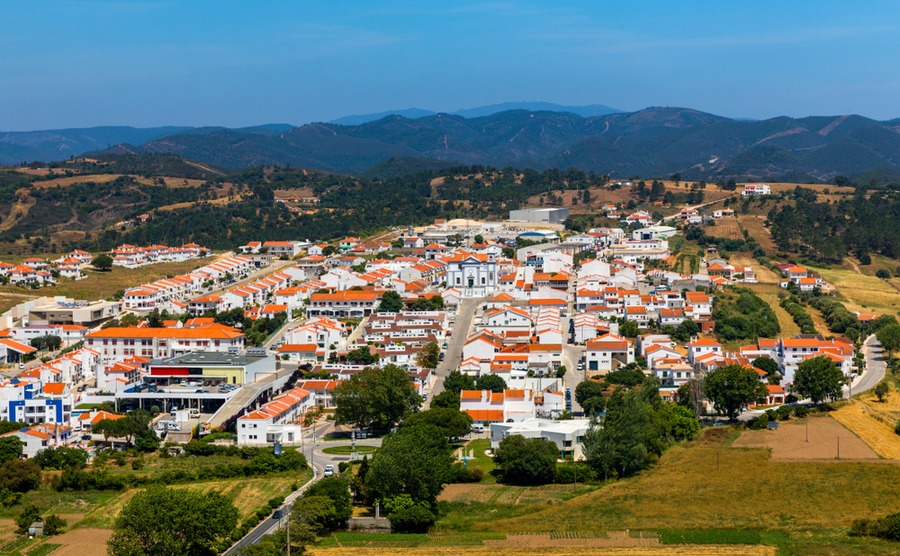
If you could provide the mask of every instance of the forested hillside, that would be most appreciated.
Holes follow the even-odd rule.
[[[896,190],[872,192],[868,198],[864,190],[847,199],[829,203],[816,202],[816,194],[807,189],[797,188],[789,197],[795,202],[776,205],[768,214],[771,233],[779,248],[785,251],[801,253],[821,262],[840,262],[848,253],[864,259],[865,254],[880,254],[893,258],[900,258],[900,196]]]

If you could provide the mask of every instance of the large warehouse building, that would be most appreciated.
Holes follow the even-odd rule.
[[[541,223],[559,224],[568,218],[569,208],[534,208],[532,209],[523,209],[510,211],[509,221],[517,221]]]

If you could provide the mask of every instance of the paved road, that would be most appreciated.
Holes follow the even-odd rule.
[[[851,394],[857,394],[875,387],[885,377],[886,367],[885,358],[883,354],[883,350],[875,335],[870,335],[865,341],[863,347],[866,363],[866,368],[864,372],[854,380],[849,388],[845,387],[845,392],[849,398]]]
[[[453,370],[457,368],[461,359],[463,347],[472,328],[474,315],[479,306],[484,302],[484,298],[464,298],[458,308],[452,334],[445,351],[444,359],[438,366],[436,370],[436,381],[432,390],[431,398],[443,391],[443,379]],[[430,398],[423,409],[428,409],[430,402]]]

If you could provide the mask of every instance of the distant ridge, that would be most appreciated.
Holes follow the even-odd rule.
[[[586,117],[569,111],[515,109],[474,117],[440,113],[415,118],[393,115],[356,125],[313,123],[297,127],[279,123],[232,130],[219,127],[193,128],[100,128],[0,134],[0,162],[14,164],[28,160],[59,160],[86,152],[175,154],[223,169],[238,169],[253,165],[289,165],[344,174],[389,176],[459,164],[542,169],[570,167],[620,177],[657,177],[678,173],[685,179],[736,179],[828,181],[838,176],[861,176],[884,183],[900,175],[900,120],[882,122],[856,115],[820,116],[741,121],[686,108],[656,107],[628,113],[619,112]]]
[[[470,118],[487,116],[506,111],[515,110],[565,112],[573,113],[585,117],[590,117],[619,112],[620,110],[600,104],[596,104],[584,106],[569,106],[546,102],[536,101],[538,102],[508,102],[458,110],[447,114]],[[411,119],[436,115],[438,112],[417,108],[394,110],[370,114],[353,115],[332,120],[328,123],[340,125],[359,125],[382,119],[388,116],[400,116]]]

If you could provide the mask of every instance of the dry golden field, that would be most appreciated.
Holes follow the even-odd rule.
[[[878,402],[873,393],[867,393],[857,398],[833,412],[833,417],[861,438],[883,458],[900,460],[900,436],[894,433],[894,425],[900,417],[900,392],[892,385],[885,402]]]

